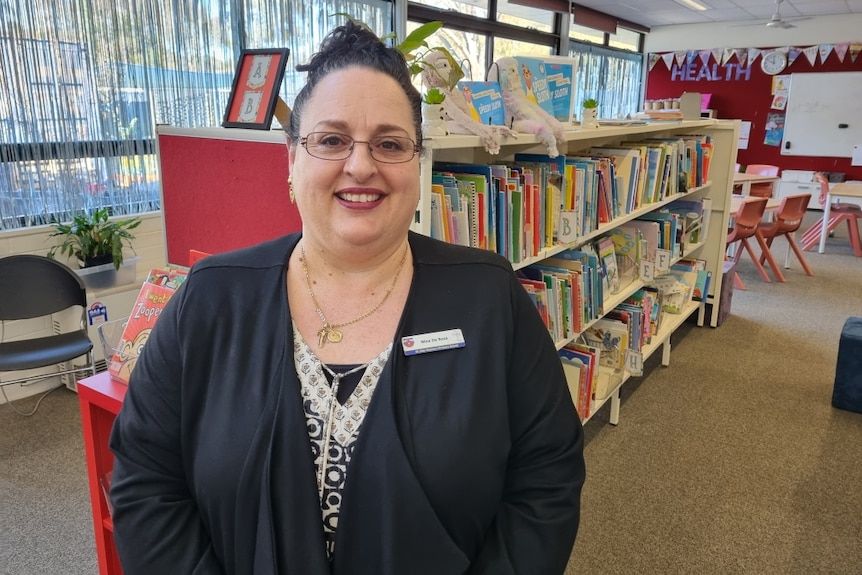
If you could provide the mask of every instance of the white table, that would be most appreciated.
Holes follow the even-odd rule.
[[[778,185],[780,180],[780,176],[771,176],[749,173],[734,173],[733,182],[734,185],[740,185],[742,189],[742,195],[748,196],[750,193],[751,185],[754,183],[771,183],[773,187],[772,193],[772,197],[775,198],[778,196]]]
[[[827,193],[826,200],[824,207],[824,214],[822,219],[820,239],[818,253],[825,253],[825,247],[827,234],[828,224],[830,217],[832,197],[857,198],[862,198],[862,183],[851,183],[843,182],[831,187]]]

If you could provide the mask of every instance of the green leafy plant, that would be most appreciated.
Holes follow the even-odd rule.
[[[583,104],[583,108],[591,109],[593,108],[597,108],[598,104],[598,100],[591,98],[584,100]]]
[[[115,268],[119,269],[123,262],[123,249],[125,245],[133,250],[131,243],[135,236],[129,231],[138,227],[142,221],[138,218],[110,221],[108,209],[97,209],[91,214],[84,213],[74,217],[71,223],[53,223],[54,231],[48,236],[62,239],[61,243],[51,248],[47,255],[53,259],[58,253],[77,258],[82,267],[87,267],[89,262],[110,258]]]
[[[430,88],[423,96],[423,101],[428,104],[441,104],[445,99],[445,94],[436,88]]]

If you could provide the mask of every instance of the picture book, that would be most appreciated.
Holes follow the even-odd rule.
[[[152,269],[143,284],[130,313],[128,321],[124,327],[120,341],[117,345],[108,367],[111,378],[127,384],[131,374],[157,320],[168,301],[186,278],[184,271],[179,269]]]
[[[588,369],[580,359],[573,357],[571,358],[561,357],[561,361],[566,378],[569,391],[581,421],[585,418],[589,409],[589,388]]]
[[[502,96],[499,83],[495,81],[461,81],[456,86],[464,96],[470,108],[470,114],[476,122],[487,125],[505,125],[505,117]]]
[[[554,56],[548,56],[543,58],[545,62],[545,72],[554,112],[556,119],[564,123],[571,123],[574,119],[574,80],[577,75],[577,60],[573,58]]]
[[[528,99],[537,104],[546,112],[554,117],[554,110],[552,98],[546,74],[546,65],[543,59],[518,56],[514,58],[518,63],[520,76],[522,85]]]
[[[622,370],[625,365],[625,352],[629,345],[629,327],[621,321],[604,318],[601,318],[583,333],[584,338],[588,344],[601,350],[600,364],[615,370]]]

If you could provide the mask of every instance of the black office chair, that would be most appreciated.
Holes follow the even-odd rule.
[[[80,277],[64,264],[43,256],[31,255],[14,255],[0,258],[0,387],[68,374],[83,372],[95,373],[95,363],[92,350],[93,346],[87,332],[86,302],[86,289]],[[25,320],[48,316],[70,309],[75,306],[81,306],[81,316],[79,325],[58,334],[5,342],[6,321]],[[3,372],[30,370],[66,362],[66,369],[39,375],[29,375],[7,380],[2,379]],[[87,356],[87,366],[76,366],[70,361],[82,356]],[[52,326],[60,326],[62,322],[52,322]]]

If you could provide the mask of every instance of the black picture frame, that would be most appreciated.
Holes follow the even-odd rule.
[[[269,130],[278,100],[278,96],[290,51],[286,48],[272,48],[268,49],[246,49],[242,50],[237,64],[229,97],[222,124],[223,127]]]

